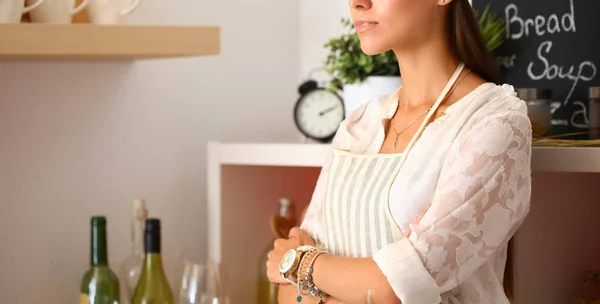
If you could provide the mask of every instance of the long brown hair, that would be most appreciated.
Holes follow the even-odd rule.
[[[450,4],[450,26],[449,26],[453,49],[460,60],[475,73],[484,78],[486,81],[500,84],[502,80],[496,64],[492,56],[488,50],[481,31],[479,23],[468,0],[454,0]]]
[[[454,0],[450,5],[450,11],[449,26],[453,49],[455,53],[462,62],[474,72],[489,82],[501,84],[502,80],[497,66],[492,56],[488,50],[481,31],[479,23],[468,0]],[[514,299],[513,260],[513,241],[512,238],[508,245],[507,254],[507,260],[505,269],[503,282],[505,293],[510,300]]]

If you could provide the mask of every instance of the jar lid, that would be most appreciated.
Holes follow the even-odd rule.
[[[600,87],[590,87],[589,90],[589,98],[593,99],[597,99],[600,98]]]
[[[518,88],[517,90],[516,88],[517,96],[525,101],[529,100],[550,99],[551,93],[552,92],[548,89],[538,88]]]

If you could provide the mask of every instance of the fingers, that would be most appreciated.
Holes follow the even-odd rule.
[[[270,282],[274,284],[290,284],[286,280],[282,278],[279,269],[279,264],[283,256],[289,249],[296,248],[297,241],[294,239],[276,239],[274,242],[273,249],[268,252],[266,265],[267,267],[267,276]]]
[[[289,243],[289,240],[285,239],[276,239],[274,242],[274,249],[281,249],[285,247],[286,247],[287,243]]]
[[[270,282],[274,284],[289,284],[289,282],[288,282],[282,278],[280,273],[279,272],[279,260],[273,260],[269,259],[266,263],[267,269],[267,276]]]
[[[291,238],[296,237],[300,237],[303,232],[299,227],[294,227],[290,229],[289,236]]]
[[[409,228],[407,230],[403,235],[404,238],[408,238],[410,235],[412,230]]]
[[[315,244],[314,240],[312,239],[310,235],[303,230],[298,227],[294,227],[290,230],[289,237],[291,239],[295,239],[299,240],[299,242],[298,246],[306,245],[310,245],[314,246]]]
[[[277,259],[278,255],[276,251],[272,250],[268,252],[267,259],[269,260],[273,260]]]
[[[425,210],[419,215],[415,221],[415,224],[418,224],[425,215],[429,209],[431,205],[430,203]]]
[[[417,217],[413,223],[415,225],[419,224],[422,219],[425,215],[429,209],[431,205],[430,203],[421,214]],[[403,236],[406,238],[408,238],[410,235],[412,231],[411,227],[410,229],[409,227],[406,232],[405,232]]]

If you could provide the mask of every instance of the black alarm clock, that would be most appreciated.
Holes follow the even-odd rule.
[[[335,92],[319,86],[315,80],[308,80],[301,85],[298,89],[300,96],[295,105],[294,112],[294,119],[296,126],[301,133],[309,139],[324,143],[331,142],[335,135],[341,122],[345,119],[345,109],[343,99]]]

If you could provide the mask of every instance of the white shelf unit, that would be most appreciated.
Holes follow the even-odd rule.
[[[323,163],[329,146],[325,144],[254,143],[226,143],[212,142],[212,146],[219,149],[221,164],[228,165],[282,166],[303,167],[320,167]],[[533,147],[532,166],[533,171],[554,172],[581,172],[600,173],[600,148],[574,147]]]
[[[324,144],[268,143],[233,143],[211,142],[208,146],[208,209],[209,257],[224,263],[229,275],[229,290],[233,304],[249,302],[254,299],[259,256],[272,241],[268,226],[268,219],[276,210],[277,199],[288,196],[296,205],[297,218],[309,202],[329,146]],[[550,304],[567,303],[582,271],[592,269],[600,269],[600,167],[600,148],[562,147],[534,147],[532,159],[533,178],[532,209],[526,221],[515,237],[515,287],[517,304],[541,303]]]

